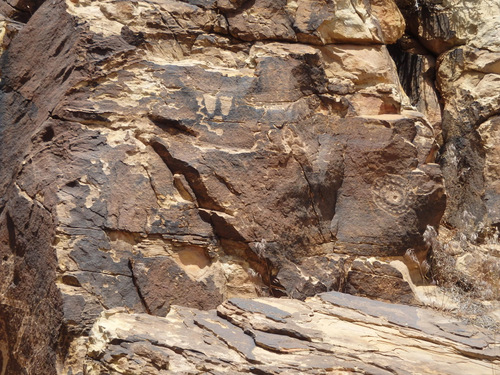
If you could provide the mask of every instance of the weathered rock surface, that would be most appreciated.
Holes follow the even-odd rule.
[[[447,217],[453,223],[457,225],[465,211],[474,216],[477,222],[490,220],[494,223],[499,221],[494,212],[499,209],[491,195],[495,182],[486,176],[491,173],[486,170],[485,161],[495,157],[495,147],[480,138],[487,138],[490,127],[481,125],[497,115],[500,107],[500,47],[486,40],[481,49],[471,45],[455,48],[441,57],[438,73],[439,88],[445,100],[443,128],[447,142],[443,158],[443,172],[447,174],[450,185],[449,193],[452,195],[454,204],[449,206]],[[483,131],[477,131],[481,126]],[[496,27],[500,25],[500,20]]]
[[[434,72],[427,70],[435,64],[426,49],[437,55],[436,85],[439,91],[443,107],[442,123],[443,141],[441,164],[446,183],[449,200],[445,220],[455,227],[465,230],[464,214],[474,216],[476,226],[483,222],[486,226],[499,222],[495,212],[499,209],[492,192],[496,189],[485,164],[487,158],[490,165],[495,154],[491,142],[485,147],[483,137],[489,137],[484,133],[488,126],[479,134],[478,128],[489,119],[497,115],[500,107],[499,97],[500,51],[500,2],[487,0],[482,1],[432,0],[413,1],[399,0],[398,4],[407,20],[407,32],[420,42],[408,42],[409,37],[400,41],[404,53],[394,53],[400,69],[400,76],[413,77],[409,85],[403,82],[407,92],[411,92],[412,104],[416,104],[421,111],[434,118],[425,108],[433,105],[435,101],[425,88],[432,83],[425,81]]]
[[[432,254],[429,259],[433,265],[432,273],[435,282],[446,284],[447,288],[464,290],[480,299],[498,299],[498,280],[500,276],[500,260],[498,249],[499,200],[497,183],[498,145],[496,141],[496,123],[500,106],[499,97],[499,77],[500,4],[496,1],[456,1],[452,0],[434,1],[415,1],[399,0],[398,4],[407,21],[406,35],[389,49],[397,65],[402,85],[410,98],[411,104],[427,115],[435,130],[443,129],[441,134],[437,134],[435,152],[446,182],[447,206],[439,239],[432,244]],[[442,106],[442,117],[433,115],[438,107]],[[434,85],[438,90],[438,95],[432,92]],[[435,105],[438,97],[440,105]],[[439,126],[440,117],[443,123]]]
[[[389,50],[398,67],[399,78],[402,86],[409,97],[411,104],[419,111],[425,115],[433,127],[437,140],[441,141],[441,133],[442,112],[437,91],[435,86],[436,70],[436,58],[420,45],[417,40],[409,35],[404,35],[397,44],[389,46]],[[436,151],[439,148],[435,147]]]
[[[485,188],[484,191],[484,199],[489,219],[496,224],[500,222],[500,142],[499,143],[500,137],[500,116],[493,116],[479,126],[478,131],[482,141],[485,152],[484,157],[484,165],[483,172]]]
[[[0,272],[0,332],[2,373],[50,374],[109,371],[159,373],[216,367],[219,371],[285,372],[299,364],[312,373],[360,368],[364,373],[402,370],[403,365],[441,347],[474,357],[472,346],[490,359],[489,349],[455,338],[426,338],[419,355],[406,352],[395,365],[379,352],[380,362],[372,362],[370,351],[355,358],[345,349],[333,365],[329,358],[336,344],[319,317],[327,314],[296,301],[280,300],[293,314],[292,334],[251,320],[239,322],[239,313],[221,313],[236,303],[252,306],[253,302],[233,298],[284,295],[299,299],[334,290],[392,301],[422,304],[408,273],[395,264],[412,248],[419,268],[431,249],[422,236],[428,226],[438,227],[447,203],[440,166],[436,163],[437,149],[445,142],[443,166],[451,181],[447,220],[457,222],[461,199],[473,205],[474,213],[497,214],[496,155],[478,148],[479,133],[490,149],[497,149],[495,116],[498,106],[496,41],[485,25],[480,34],[488,46],[478,45],[470,32],[418,31],[419,42],[436,52],[456,46],[438,58],[438,86],[445,103],[443,118],[434,85],[435,58],[415,42],[387,48],[404,34],[405,22],[393,0],[349,1],[190,0],[175,1],[53,0],[0,2],[0,143]],[[148,330],[147,325],[163,325],[172,333],[187,334],[181,319],[200,340],[181,341],[204,349],[185,349],[179,344],[163,345],[164,333]],[[461,179],[461,170],[446,167],[453,162],[451,147],[462,143],[474,177]],[[97,331],[108,324],[121,326],[114,339],[98,338]],[[314,353],[308,358],[282,353],[284,370],[274,369],[276,352]],[[481,359],[458,362],[465,372],[482,368]],[[228,298],[234,299],[219,306],[219,315],[193,309],[212,309]],[[308,302],[316,306],[327,304],[324,295]],[[367,325],[365,312],[349,317]],[[412,329],[439,336],[437,330],[418,327]],[[309,328],[306,315],[320,320]],[[459,10],[472,23],[468,7]],[[445,364],[460,358],[453,354],[443,360]],[[226,357],[210,361],[221,349]],[[90,330],[97,332],[87,350]],[[462,18],[449,27],[464,27]],[[421,22],[426,13],[419,13],[414,22]],[[464,115],[466,127],[456,125]],[[454,370],[443,364],[442,373]]]
[[[119,310],[104,312],[93,326],[84,367],[87,374],[126,374],[139,372],[150,374],[184,373],[197,374],[206,373],[229,374],[242,373],[265,374],[441,374],[489,374],[499,369],[498,344],[492,336],[478,328],[467,326],[429,310],[368,300],[360,297],[331,292],[301,302],[296,300],[263,298],[254,300],[230,299],[214,310],[202,311],[175,306],[165,318],[141,314],[132,314]]]
[[[347,1],[348,0],[320,2],[307,0],[300,0],[295,2],[259,0],[253,2],[243,1],[234,2],[226,0],[217,2],[217,6],[226,16],[230,34],[235,37],[246,41],[267,40],[297,41],[309,44],[351,43],[364,44],[394,43],[402,34],[405,28],[405,21],[393,0]]]
[[[481,40],[486,35],[493,40],[497,32],[496,25],[500,8],[500,4],[494,0],[483,0],[479,1],[469,0],[395,0],[405,16],[410,33],[418,37],[422,44],[429,50],[436,54],[440,54],[456,46],[471,43],[481,44]]]
[[[15,21],[24,22],[28,21],[29,19],[45,0],[5,0],[0,3],[0,14],[6,17]]]
[[[269,11],[288,15],[289,9],[277,3],[270,8],[258,1],[250,6],[259,17],[249,17],[248,4],[227,11],[226,19],[216,11],[216,3],[148,2],[58,2],[43,5],[12,41],[2,61],[4,143],[10,151],[3,150],[2,186],[6,203],[5,217],[15,210],[11,203],[19,194],[34,205],[41,204],[53,220],[54,237],[46,246],[54,246],[57,256],[58,287],[62,293],[67,331],[77,334],[90,330],[89,324],[100,310],[123,305],[137,312],[166,313],[170,302],[208,308],[233,295],[291,294],[299,298],[339,286],[344,263],[335,253],[366,255],[401,255],[408,246],[423,247],[421,234],[428,224],[437,225],[444,208],[444,193],[439,168],[428,161],[433,141],[432,125],[418,112],[400,112],[406,95],[401,91],[394,64],[384,45],[322,45],[333,40],[320,40],[310,45],[282,43],[290,39],[279,28],[265,29]],[[328,274],[338,274],[337,281],[299,289],[295,286],[309,264],[326,264]],[[313,28],[302,31],[312,38],[335,29],[322,21],[320,34]],[[391,30],[392,21],[379,29],[396,37],[402,32]],[[30,223],[15,223],[13,232],[25,232]],[[359,17],[346,2],[345,16]],[[194,295],[178,295],[188,283]],[[293,14],[313,16],[311,12],[300,13],[302,3]],[[379,2],[372,6],[375,15],[383,4]],[[43,67],[43,71],[33,70],[33,64]],[[376,44],[387,39],[379,35]]]

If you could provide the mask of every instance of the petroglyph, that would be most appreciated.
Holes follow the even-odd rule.
[[[415,199],[415,195],[408,186],[408,181],[403,177],[389,174],[376,180],[372,188],[372,192],[374,201],[377,206],[391,215],[398,216],[402,215],[409,211]]]

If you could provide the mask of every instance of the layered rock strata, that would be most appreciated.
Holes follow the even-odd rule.
[[[198,0],[170,1],[45,1],[5,1],[0,5],[1,79],[0,219],[1,287],[0,311],[3,373],[47,374],[86,371],[137,371],[114,368],[115,358],[140,358],[151,373],[176,369],[171,352],[155,345],[157,339],[131,340],[118,336],[100,349],[88,347],[90,333],[108,320],[138,321],[138,334],[147,334],[148,321],[162,326],[170,321],[145,315],[185,314],[188,327],[196,313],[216,325],[216,315],[193,309],[210,310],[232,297],[287,296],[299,299],[332,290],[415,304],[422,303],[413,293],[411,281],[399,263],[411,247],[419,271],[430,250],[423,236],[427,226],[438,227],[446,205],[443,177],[435,159],[440,143],[441,114],[431,72],[435,63],[429,53],[417,58],[418,72],[429,72],[422,78],[401,80],[386,43],[395,43],[405,32],[405,20],[392,0],[316,2]],[[496,102],[478,88],[474,95],[452,93],[461,84],[456,70],[446,70],[447,55],[439,58],[438,85],[443,97],[480,98],[485,117],[494,112]],[[493,153],[488,167],[490,212],[495,212],[495,162]],[[445,141],[449,143],[455,107],[445,107],[443,127]],[[399,65],[420,50],[401,47],[390,51]],[[485,123],[482,132],[495,149],[495,122]],[[253,343],[287,339],[269,337],[267,332]],[[220,323],[236,335],[242,333],[228,323]],[[122,307],[130,314],[103,312]],[[302,302],[290,302],[293,309],[304,309]],[[261,360],[266,367],[274,360]]]
[[[119,310],[113,310],[102,314],[93,327],[89,348],[89,355],[84,365],[87,374],[111,373],[116,374],[142,373],[155,374],[181,373],[254,374],[378,374],[490,374],[498,369],[498,343],[486,332],[442,316],[435,312],[408,306],[394,305],[330,291],[305,301],[263,298],[254,300],[234,298],[225,302],[215,310],[201,311],[174,306],[165,319],[144,314],[132,314]]]

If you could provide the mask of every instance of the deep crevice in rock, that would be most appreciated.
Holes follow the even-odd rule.
[[[34,14],[38,9],[46,0],[23,0],[19,1],[17,6],[10,4],[9,0],[4,0],[4,3],[11,7],[14,11],[11,17],[14,20],[23,23],[27,23]]]
[[[149,114],[148,116],[151,121],[157,126],[171,135],[183,134],[191,136],[197,136],[198,132],[185,125],[182,120],[170,119],[165,117],[158,114]]]
[[[172,173],[173,175],[178,174],[184,175],[192,190],[195,193],[199,206],[206,209],[226,213],[226,210],[211,197],[201,177],[200,172],[183,160],[176,159],[162,142],[158,140],[152,140],[151,145],[155,151],[165,163]]]
[[[389,52],[396,65],[400,82],[405,92],[408,96],[412,105],[416,106],[422,98],[422,89],[419,80],[423,78],[429,82],[433,82],[433,89],[439,99],[440,94],[435,85],[436,75],[435,68],[431,67],[427,71],[423,71],[424,65],[423,56],[432,54],[426,50],[414,40],[410,41],[410,45],[405,46],[402,38],[395,44],[387,46]]]
[[[302,164],[298,159],[296,155],[292,154],[292,155],[294,159],[299,165],[302,172],[302,174],[307,184],[308,188],[308,193],[310,204],[316,218],[317,222],[316,226],[317,226],[319,232],[324,242],[328,242],[327,241],[323,233],[321,226],[321,219],[319,215],[317,210],[316,205],[313,189],[311,183],[308,178],[305,170],[303,165]]]
[[[134,260],[131,257],[128,262],[128,266],[130,270],[132,277],[132,281],[141,302],[147,314],[152,315],[152,314],[146,301],[141,291],[134,274],[133,265]]]
[[[8,238],[9,246],[12,252],[12,253],[16,254],[17,250],[16,231],[14,223],[9,213],[7,211],[6,218],[6,222],[8,233]]]

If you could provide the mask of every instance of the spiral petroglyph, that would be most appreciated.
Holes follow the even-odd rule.
[[[392,215],[399,216],[405,214],[411,207],[415,200],[415,196],[408,186],[408,181],[403,177],[395,175],[389,175],[389,174],[376,180],[372,188],[373,200],[378,207]]]

